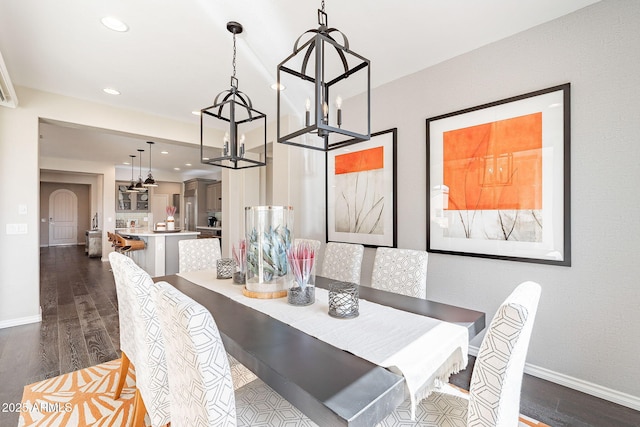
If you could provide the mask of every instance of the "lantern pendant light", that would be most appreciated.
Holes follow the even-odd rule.
[[[143,186],[146,187],[156,187],[158,186],[155,180],[152,175],[151,168],[151,148],[154,143],[155,142],[147,141],[147,144],[149,144],[149,159],[150,157],[149,164],[149,171],[147,179],[144,181]]]
[[[239,169],[262,166],[266,166],[266,115],[254,109],[250,98],[238,89],[238,80],[236,76],[236,35],[242,33],[243,29],[241,24],[232,21],[227,23],[227,30],[233,34],[233,70],[230,89],[219,93],[214,100],[214,105],[202,109],[200,114],[201,126],[201,163],[232,169]],[[251,152],[244,146],[249,135],[253,141],[258,141]]]
[[[144,150],[142,149],[138,149],[140,161],[139,177],[137,182],[134,188],[139,192],[147,191],[143,184],[141,172],[142,152],[143,154]]]
[[[318,11],[319,28],[308,30],[297,39],[293,48],[293,53],[280,63],[277,68],[277,88],[287,87],[286,95],[280,90],[277,94],[277,142],[322,151],[327,151],[370,139],[370,61],[351,50],[346,35],[335,28],[329,28],[323,0]],[[298,125],[288,116],[293,115],[301,118]],[[307,34],[312,34],[307,41],[303,40]],[[347,102],[343,102],[343,97],[348,98]]]
[[[134,155],[128,155],[131,159],[130,164],[131,162],[131,179],[130,186],[128,186],[125,192],[128,193],[135,193],[138,191],[135,189],[134,174],[133,170],[134,166],[133,164],[136,156]]]

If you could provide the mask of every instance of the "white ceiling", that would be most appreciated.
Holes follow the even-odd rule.
[[[225,29],[228,21],[239,21],[245,28],[238,38],[237,75],[240,89],[251,97],[255,108],[266,113],[269,121],[276,116],[276,94],[269,86],[276,81],[276,65],[291,53],[296,38],[308,29],[317,28],[317,12],[321,1],[300,0],[67,0],[0,0],[0,48],[13,84],[154,114],[193,123],[200,120],[190,112],[211,105],[216,94],[228,88],[231,73],[232,35]],[[327,0],[326,9],[329,24],[347,34],[352,50],[371,60],[371,83],[373,88],[587,6],[598,0]],[[61,129],[54,124],[42,128],[43,139],[48,144],[43,153],[56,153],[56,157],[98,158],[120,164],[139,147],[147,148],[143,140],[110,134],[87,137],[96,130]],[[192,147],[193,152],[165,165],[154,145],[153,167],[163,168],[198,160],[197,147]],[[108,15],[117,17],[129,25],[129,31],[121,33],[106,29],[99,20]],[[94,142],[71,145],[74,151],[68,153],[70,141],[80,137]],[[107,95],[101,90],[111,86],[122,93],[118,96]]]

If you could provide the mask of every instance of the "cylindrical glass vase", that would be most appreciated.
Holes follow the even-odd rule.
[[[289,304],[299,306],[306,306],[315,303],[315,258],[296,258],[289,255],[289,271],[287,275],[288,285],[287,297]]]
[[[293,208],[289,206],[255,206],[245,208],[245,223],[247,254],[246,290],[256,293],[265,293],[276,295],[280,292],[284,297],[288,288],[286,277],[288,269],[287,258],[287,252],[293,239],[293,225],[294,221]]]

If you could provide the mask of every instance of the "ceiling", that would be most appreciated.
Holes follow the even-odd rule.
[[[245,28],[238,37],[237,56],[237,75],[240,90],[249,95],[256,109],[266,113],[269,121],[276,117],[276,92],[269,87],[276,81],[276,66],[292,52],[294,41],[306,30],[317,27],[317,12],[321,1],[300,0],[62,0],[1,0],[0,5],[0,49],[13,84],[153,114],[196,124],[200,119],[191,112],[212,104],[216,94],[229,88],[232,52],[232,35],[225,29],[228,21],[239,21]],[[325,8],[330,26],[340,29],[349,39],[351,49],[371,60],[371,84],[373,88],[582,8],[599,0],[351,0],[347,1],[327,0]],[[49,152],[65,157],[77,157],[86,160],[99,159],[121,165],[138,147],[147,149],[144,138],[106,133],[96,136],[96,129],[61,128],[58,122],[42,128],[43,155]],[[197,163],[197,146],[183,146],[174,150],[176,161],[161,158],[154,146],[153,168],[173,168],[175,164]],[[129,26],[128,32],[115,32],[101,25],[104,16],[116,16]],[[103,93],[105,86],[117,89],[121,94],[116,96]],[[178,157],[178,151],[187,157]]]

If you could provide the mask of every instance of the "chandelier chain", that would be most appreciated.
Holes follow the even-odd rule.
[[[236,34],[234,31],[233,36],[233,76],[235,79],[236,75]]]
[[[321,2],[321,8],[322,12],[325,12],[325,1],[323,0]]]

